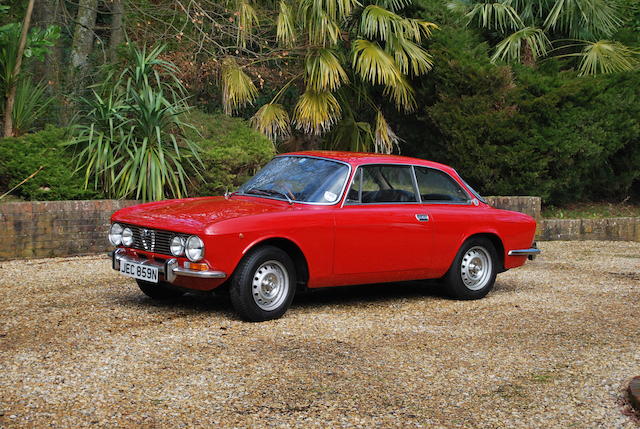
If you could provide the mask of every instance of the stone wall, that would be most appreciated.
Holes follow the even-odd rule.
[[[488,197],[484,197],[491,206],[500,209],[522,212],[531,216],[538,221],[541,219],[541,197],[523,196],[490,196]]]
[[[13,202],[0,204],[0,260],[23,258],[39,258],[91,254],[109,251],[112,247],[106,238],[111,214],[120,208],[139,203],[137,201],[123,200],[94,200],[88,201]]]
[[[16,202],[12,203],[0,203],[0,260],[23,258],[40,258],[92,254],[109,251],[112,247],[107,239],[107,231],[111,214],[121,208],[139,203],[131,200],[95,200],[89,201]],[[490,204],[497,208],[518,211],[528,214],[538,221],[537,240],[613,240],[640,241],[640,218],[574,219],[541,219],[540,197],[513,196],[511,197],[486,197]]]
[[[636,241],[640,242],[640,218],[636,217],[628,217],[624,218],[582,219],[544,219],[539,222],[538,228],[537,239],[546,241],[557,240],[600,240],[623,241]]]

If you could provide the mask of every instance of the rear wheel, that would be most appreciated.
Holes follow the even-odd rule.
[[[178,289],[173,288],[165,283],[160,282],[158,283],[153,283],[137,279],[135,279],[141,291],[146,295],[153,299],[159,300],[163,300],[174,299],[182,296],[185,292]]]
[[[483,297],[493,288],[497,273],[497,265],[498,257],[494,246],[491,241],[485,238],[480,237],[467,240],[459,250],[453,263],[445,277],[447,292],[452,298],[466,300],[479,299]]]
[[[252,251],[244,257],[238,266],[231,280],[229,293],[232,304],[237,313],[245,320],[256,322],[279,318],[286,312],[292,302],[295,291],[296,279],[296,273],[294,264],[288,254],[281,249],[273,246],[262,246]]]

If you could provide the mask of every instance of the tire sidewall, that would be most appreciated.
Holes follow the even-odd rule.
[[[471,300],[483,298],[490,292],[494,285],[497,274],[498,264],[498,256],[494,245],[490,240],[482,237],[472,237],[465,242],[459,250],[445,278],[448,288],[448,292],[453,298],[467,300]],[[464,283],[461,273],[461,265],[465,254],[473,247],[481,247],[485,249],[490,259],[491,265],[491,275],[487,283],[483,288],[476,290],[469,289]]]
[[[274,246],[261,246],[249,252],[243,259],[242,259],[232,277],[230,287],[229,294],[233,307],[244,320],[255,322],[264,321],[279,318],[287,311],[294,297],[296,286],[296,273],[295,266],[292,260],[286,252],[279,248]],[[285,298],[278,308],[268,311],[260,308],[255,301],[252,294],[252,280],[258,267],[269,260],[274,260],[280,262],[286,270],[286,274],[288,277],[288,289]]]

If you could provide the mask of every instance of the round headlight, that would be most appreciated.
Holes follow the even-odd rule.
[[[109,241],[115,246],[119,246],[122,242],[122,236],[123,228],[120,224],[116,223],[115,223],[111,225],[109,232]]]
[[[133,243],[133,234],[131,229],[127,227],[125,227],[122,232],[121,236],[121,240],[123,245],[128,247],[132,245]]]
[[[173,256],[180,256],[184,254],[185,248],[185,241],[182,237],[176,236],[171,240],[170,246],[170,250]]]
[[[187,241],[185,251],[187,257],[190,261],[195,262],[199,261],[203,258],[204,254],[204,244],[200,238],[196,236],[190,236]]]

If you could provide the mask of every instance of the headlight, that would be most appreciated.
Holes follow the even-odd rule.
[[[185,248],[185,241],[182,237],[176,236],[174,236],[170,244],[170,250],[173,256],[180,256],[184,254]]]
[[[196,236],[190,236],[186,243],[186,247],[185,252],[187,257],[190,261],[195,262],[199,261],[203,258],[204,254],[204,244],[200,238]]]
[[[133,234],[131,229],[127,227],[125,227],[122,232],[121,236],[121,240],[123,245],[128,247],[132,245],[133,243]]]
[[[122,242],[122,236],[123,228],[120,224],[116,223],[115,223],[111,225],[109,232],[109,241],[115,246],[119,246]]]

